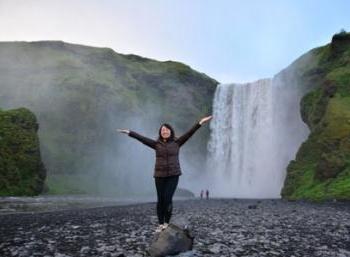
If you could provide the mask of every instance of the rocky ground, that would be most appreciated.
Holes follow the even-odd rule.
[[[195,237],[193,250],[179,255],[183,257],[198,256],[332,256],[344,257],[350,255],[350,203],[324,203],[288,202],[280,200],[245,200],[225,199],[195,200],[174,201],[174,207],[173,222],[188,223],[192,228],[192,232]],[[0,256],[54,256],[58,257],[73,256],[147,256],[147,250],[157,224],[155,213],[155,203],[145,203],[126,206],[116,206],[36,213],[0,215]]]

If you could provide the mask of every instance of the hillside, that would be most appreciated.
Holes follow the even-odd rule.
[[[119,54],[108,48],[98,48],[71,44],[59,41],[41,41],[39,42],[0,42],[0,107],[5,109],[25,107],[34,112],[40,125],[39,133],[43,159],[48,172],[48,183],[51,193],[82,193],[103,190],[108,186],[98,189],[96,185],[110,182],[113,189],[122,192],[130,188],[130,182],[122,174],[126,168],[125,162],[130,163],[133,157],[121,156],[120,149],[125,149],[122,137],[115,132],[115,128],[130,128],[152,137],[156,137],[160,123],[167,122],[173,124],[179,134],[190,128],[199,118],[210,113],[213,95],[218,82],[202,73],[195,71],[188,66],[181,63],[170,61],[162,62],[133,55]],[[191,151],[195,163],[202,164],[205,157],[206,143],[209,136],[209,128],[205,127],[189,147],[184,149],[184,155]],[[130,167],[130,174],[139,174],[135,167]],[[152,165],[146,171],[151,177]],[[111,183],[111,174],[115,177]]]
[[[301,146],[296,156],[295,160],[291,161],[287,168],[287,175],[281,197],[289,199],[301,199],[320,200],[331,199],[350,200],[350,194],[350,33],[341,32],[333,36],[331,44],[314,49],[300,58],[284,71],[294,70],[294,74],[299,82],[308,92],[302,99],[300,106],[300,110],[303,121],[307,124],[311,132],[308,138]]]

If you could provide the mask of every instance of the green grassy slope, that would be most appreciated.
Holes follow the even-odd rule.
[[[303,121],[309,126],[311,132],[307,140],[303,143],[298,152],[295,160],[291,161],[287,168],[287,175],[282,192],[282,197],[289,199],[298,199],[321,200],[333,199],[350,200],[350,195],[350,34],[343,32],[333,36],[331,44],[314,49],[297,61],[290,67],[298,70],[299,83],[310,90],[303,98],[300,104]]]

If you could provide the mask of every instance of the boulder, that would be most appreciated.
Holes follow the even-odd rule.
[[[40,143],[38,133],[39,125],[35,114],[27,108],[22,107],[17,109],[5,110],[0,109],[0,196],[32,196],[40,194],[45,190],[46,186],[45,182],[46,178],[46,169],[41,158]]]
[[[162,231],[154,234],[154,238],[148,251],[152,257],[160,257],[170,255],[175,255],[184,252],[192,250],[193,242],[194,238],[187,227],[183,228],[177,225],[170,223],[168,227]]]

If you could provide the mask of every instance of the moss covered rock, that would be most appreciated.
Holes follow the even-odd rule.
[[[301,84],[311,90],[303,98],[300,104],[302,120],[309,126],[311,132],[307,140],[303,143],[298,152],[295,160],[291,161],[287,168],[287,175],[282,192],[282,197],[291,199],[327,200],[331,199],[350,200],[350,34],[342,32],[333,36],[331,44],[314,49],[308,53],[308,59],[306,63],[299,71],[298,78]],[[298,60],[294,65],[299,65]]]
[[[46,175],[46,171],[41,158],[39,141],[37,133],[38,129],[38,124],[35,116],[32,112],[25,108],[18,108],[20,109],[6,110],[8,111],[0,110],[0,195],[4,196],[15,195],[36,195],[42,192],[44,188],[44,183]]]

